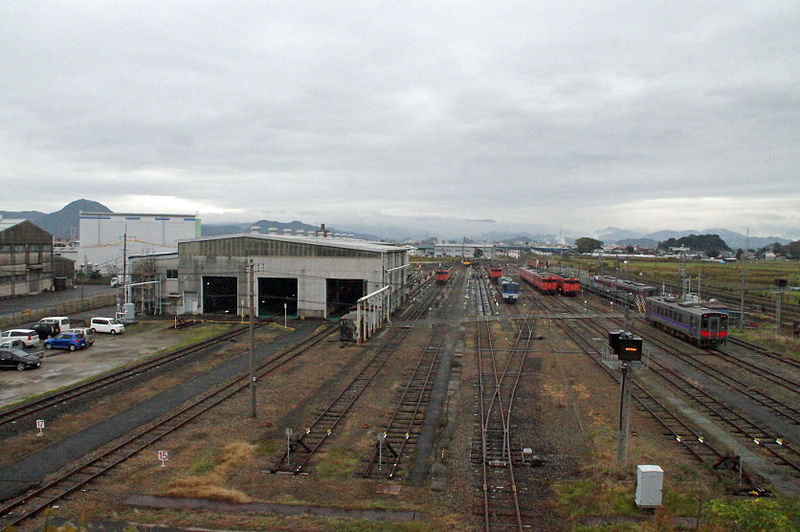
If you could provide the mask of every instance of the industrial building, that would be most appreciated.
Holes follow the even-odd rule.
[[[0,298],[5,297],[36,294],[54,289],[53,272],[53,235],[25,219],[4,219],[0,216]]]
[[[249,315],[249,268],[252,260],[256,314],[262,316],[287,314],[302,317],[325,318],[342,315],[352,308],[360,298],[388,286],[390,294],[388,300],[389,312],[394,311],[403,300],[406,286],[407,248],[346,238],[326,236],[264,234],[250,233],[196,239],[180,242],[178,246],[178,272],[183,307],[178,312],[183,314],[220,313],[235,315]]]
[[[434,257],[451,257],[474,258],[478,256],[489,259],[495,259],[495,246],[491,244],[459,243],[438,243],[434,245]],[[476,250],[480,250],[479,254]]]
[[[134,303],[134,310],[138,313],[154,315],[177,315],[182,307],[182,298],[179,286],[178,263],[178,251],[140,255],[129,255],[128,262],[129,283],[122,288],[127,292],[123,300]]]
[[[77,254],[78,264],[89,264],[103,274],[121,275],[126,266],[126,256],[170,252],[176,252],[179,240],[198,238],[201,233],[201,221],[195,214],[98,213],[80,212],[79,235],[80,243]]]

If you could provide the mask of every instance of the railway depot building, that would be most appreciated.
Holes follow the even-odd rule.
[[[249,266],[252,260],[256,312],[257,316],[284,315],[312,318],[327,318],[344,315],[360,298],[389,286],[389,312],[394,311],[403,302],[406,285],[407,250],[402,247],[338,237],[249,233],[196,239],[178,242],[178,273],[182,302],[178,314],[212,314],[249,315]]]

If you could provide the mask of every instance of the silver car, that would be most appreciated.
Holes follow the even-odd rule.
[[[83,328],[72,328],[67,331],[66,332],[83,334],[86,340],[88,346],[90,346],[94,343],[95,339],[95,330],[89,327],[85,327]]]

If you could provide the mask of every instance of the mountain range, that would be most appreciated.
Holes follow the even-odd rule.
[[[639,245],[646,248],[655,248],[657,244],[670,238],[679,238],[693,234],[695,235],[716,234],[732,249],[759,249],[769,244],[777,242],[785,245],[791,241],[784,238],[772,236],[764,237],[748,236],[722,228],[711,228],[700,230],[664,230],[656,232],[646,233],[612,227],[608,227],[595,233],[594,237],[606,243],[612,243],[620,245]]]
[[[790,240],[784,238],[771,236],[767,237],[747,236],[721,228],[715,228],[699,230],[665,230],[649,233],[613,227],[607,227],[590,235],[607,244],[630,245],[654,248],[659,242],[672,238],[679,238],[693,234],[717,234],[732,249],[758,249],[772,243],[788,244]],[[106,206],[95,201],[81,199],[72,202],[57,211],[50,213],[35,211],[0,211],[0,216],[11,219],[26,219],[51,233],[58,240],[77,240],[79,236],[79,212],[114,212]],[[268,220],[260,220],[253,223],[202,224],[202,236],[211,236],[249,232],[252,226],[258,226],[262,233],[267,233],[270,228],[276,228],[280,234],[286,229],[296,232],[297,230],[316,231],[320,227],[296,221],[286,223]],[[558,236],[550,234],[533,234],[522,231],[514,233],[499,231],[490,231],[463,237],[473,241],[502,242],[560,242],[570,243],[580,236]],[[372,240],[382,240],[376,233],[386,238],[389,233],[398,234],[393,231],[384,231],[385,227],[377,226],[371,227],[361,225],[348,229],[327,228],[329,232],[354,234],[357,238]]]

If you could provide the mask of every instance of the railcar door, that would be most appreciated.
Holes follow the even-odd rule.
[[[720,335],[720,316],[709,316],[708,321],[708,325],[709,339],[719,339]]]

